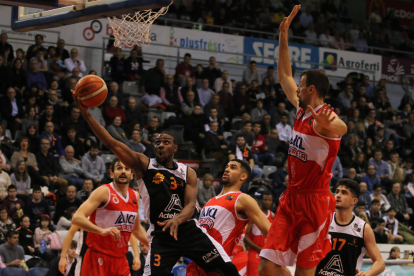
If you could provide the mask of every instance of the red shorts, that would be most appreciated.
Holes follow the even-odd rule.
[[[216,272],[209,272],[207,273],[201,268],[193,261],[191,263],[187,265],[186,272],[185,276],[220,276],[220,274]]]
[[[242,251],[238,253],[233,255],[232,262],[236,267],[240,275],[240,276],[244,276],[248,275],[247,272],[247,268],[248,258],[247,251]]]
[[[260,259],[259,252],[255,251],[256,250],[249,249],[248,256],[247,271],[247,275],[250,276],[259,276],[258,272],[258,268],[260,263]]]
[[[278,265],[285,266],[293,266],[297,255],[297,266],[308,268],[316,267],[317,265],[331,249],[331,244],[329,230],[336,204],[335,199],[331,192],[327,189],[299,189],[287,187],[289,188],[281,195],[280,202],[275,218],[268,233],[264,246],[260,254],[260,256]]]
[[[125,256],[119,257],[113,257],[88,249],[84,257],[82,262],[82,266],[81,275],[85,275],[90,276],[94,275],[105,276],[130,276],[130,269],[127,260]]]

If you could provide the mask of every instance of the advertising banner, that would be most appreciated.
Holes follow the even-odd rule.
[[[233,55],[228,53],[236,53],[243,54],[243,37],[239,36],[216,33],[208,32],[204,32],[197,30],[184,29],[171,27],[169,38],[169,45],[194,49],[194,50],[185,49],[185,51],[180,51],[180,56],[183,56],[187,52],[200,59],[208,60],[210,56],[215,56],[217,61],[222,62],[226,62],[240,64],[244,63],[241,55]]]
[[[382,68],[381,77],[385,79],[388,82],[400,83],[400,77],[404,75],[414,75],[414,62],[413,60],[394,58],[387,57],[383,56],[382,59]]]
[[[382,57],[378,55],[374,55],[370,54],[354,52],[339,50],[328,48],[319,48],[319,63],[324,64],[320,69],[324,69],[328,75],[333,76],[344,77],[351,72],[357,72],[367,74],[371,77],[371,80],[375,75],[375,79],[378,80],[381,78],[382,62]],[[338,68],[334,66],[342,67],[343,68]]]
[[[277,65],[277,60],[279,49],[279,41],[274,41],[261,39],[249,38],[245,37],[244,40],[244,53],[248,55],[253,55],[258,57],[244,57],[244,63],[247,64],[252,60],[256,61],[259,66],[267,66],[272,65],[276,67]],[[316,65],[319,61],[319,51],[318,47],[312,46],[303,45],[295,44],[289,44],[289,54],[292,61],[292,65],[296,67],[296,69],[301,70],[307,70],[315,67],[309,63],[315,63]],[[301,62],[309,62],[307,64]]]
[[[379,8],[379,15],[383,18],[385,17],[389,10],[393,10],[395,17],[400,21],[398,22],[402,25],[408,26],[410,21],[414,18],[414,4],[407,1],[383,0],[366,0],[366,13],[367,19],[375,8]]]

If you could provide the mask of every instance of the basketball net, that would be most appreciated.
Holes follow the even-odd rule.
[[[150,29],[153,23],[158,17],[167,13],[169,6],[174,2],[172,1],[168,6],[160,8],[159,11],[155,12],[151,9],[139,11],[129,14],[123,14],[120,18],[114,17],[108,17],[108,19],[112,28],[115,39],[114,46],[121,48],[132,48],[136,45],[141,46],[147,46],[151,43],[150,36]]]

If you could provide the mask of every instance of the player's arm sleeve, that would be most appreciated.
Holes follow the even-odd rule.
[[[184,207],[181,212],[176,218],[179,219],[180,224],[181,224],[189,220],[194,213],[195,208],[197,200],[198,189],[197,184],[197,178],[196,174],[194,170],[190,168],[188,168],[187,184],[185,188],[184,201]]]
[[[384,270],[385,268],[385,264],[377,245],[375,240],[375,236],[371,227],[367,224],[365,224],[364,237],[365,248],[366,248],[369,255],[373,262],[373,264],[369,270],[365,272],[365,276],[377,275],[381,274]]]
[[[236,207],[237,211],[243,211],[246,215],[260,230],[264,236],[267,236],[267,234],[269,230],[271,225],[269,221],[261,210],[259,206],[255,200],[250,196],[246,194],[241,194],[238,200]]]
[[[79,229],[79,227],[75,225],[72,225],[69,230],[65,237],[62,245],[61,258],[61,259],[64,258],[66,259],[67,253],[71,243],[75,234]]]

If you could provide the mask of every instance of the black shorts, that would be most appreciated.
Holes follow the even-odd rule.
[[[154,236],[150,237],[150,248],[145,262],[144,275],[171,275],[173,266],[175,265],[181,256],[191,259],[193,261],[206,272],[213,271],[231,261],[221,244],[216,241],[209,235],[203,227],[199,226],[197,222],[193,219],[179,226],[177,241],[172,236]]]

